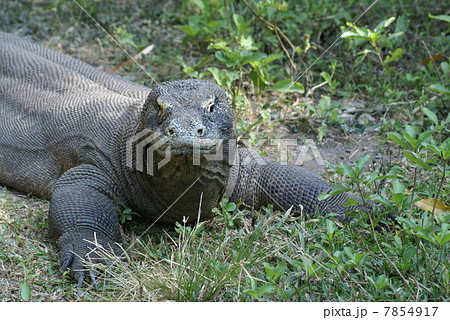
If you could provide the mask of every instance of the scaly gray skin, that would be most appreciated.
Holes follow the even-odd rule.
[[[200,211],[203,219],[211,217],[211,210],[224,194],[236,202],[240,200],[255,208],[272,203],[278,208],[286,210],[293,205],[295,211],[313,212],[317,209],[325,213],[333,211],[341,214],[348,210],[343,205],[350,195],[344,194],[319,202],[317,196],[330,188],[325,180],[298,167],[270,162],[261,167],[253,160],[247,161],[248,151],[239,148],[235,159],[228,142],[236,139],[233,112],[224,92],[216,85],[210,82],[190,79],[163,83],[152,89],[107,74],[71,57],[31,43],[12,35],[0,32],[0,184],[50,200],[49,223],[51,234],[57,239],[61,252],[60,259],[63,271],[69,267],[80,286],[87,272],[93,273],[83,267],[83,259],[89,257],[94,260],[99,257],[92,253],[90,240],[118,253],[119,227],[116,206],[127,205],[152,222],[173,223],[186,217],[195,222]],[[127,165],[127,142],[144,129],[167,140],[154,154],[154,173],[150,175]],[[206,142],[210,138],[224,141],[224,156],[222,160],[207,158],[213,151],[204,146],[201,150],[200,165],[193,165],[194,156],[192,146],[195,139]],[[164,157],[164,149],[171,147],[171,161],[158,169],[157,165]],[[148,165],[143,157],[144,168]]]
[[[292,207],[291,212],[295,214],[312,214],[317,210],[323,214],[334,213],[339,215],[343,220],[346,219],[346,214],[351,211],[361,211],[369,213],[374,206],[379,207],[376,202],[370,201],[366,204],[369,208],[362,205],[362,200],[358,196],[348,193],[343,193],[323,201],[318,201],[319,195],[324,192],[328,193],[332,190],[329,184],[326,180],[306,169],[299,166],[288,164],[282,165],[277,162],[265,160],[265,165],[257,164],[257,159],[246,149],[239,149],[238,152],[240,158],[239,165],[231,170],[238,170],[237,177],[238,182],[234,188],[230,198],[235,202],[241,201],[253,208],[258,208],[272,204],[275,210],[279,210],[286,211]],[[358,205],[346,207],[345,204],[349,198],[356,199],[359,203]]]

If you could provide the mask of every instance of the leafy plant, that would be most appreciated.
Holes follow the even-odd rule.
[[[402,48],[396,48],[400,43],[408,27],[406,15],[403,15],[398,19],[394,33],[389,34],[387,29],[389,25],[395,21],[395,17],[388,18],[382,21],[372,30],[368,28],[358,26],[348,21],[347,25],[352,30],[343,32],[342,38],[347,39],[353,39],[351,46],[362,49],[356,53],[357,58],[354,65],[357,66],[363,62],[367,57],[371,58],[374,63],[378,64],[382,67],[384,74],[384,84],[386,84],[387,78],[395,68],[389,66],[395,61],[399,60],[406,51]],[[384,52],[384,48],[388,48],[387,54]],[[376,73],[376,77],[378,78],[378,73]]]
[[[450,137],[440,144],[431,136],[434,134],[439,133],[443,130],[447,130],[446,125],[450,122],[450,117],[439,123],[437,115],[427,108],[421,108],[427,114],[434,124],[434,128],[426,130],[422,132],[420,128],[416,126],[406,125],[404,130],[399,133],[393,132],[387,133],[388,137],[398,144],[403,148],[403,154],[410,162],[413,167],[413,185],[411,195],[411,207],[413,202],[417,181],[417,177],[419,169],[426,172],[430,172],[437,176],[440,176],[440,182],[436,190],[435,199],[432,212],[434,213],[434,208],[437,202],[444,182],[448,174],[447,168],[450,158]],[[442,171],[439,175],[439,163],[442,167]],[[428,152],[432,151],[431,156]]]
[[[226,198],[223,198],[219,203],[220,209],[217,208],[213,208],[212,211],[214,213],[223,216],[228,226],[228,227],[233,228],[239,227],[241,223],[241,214],[239,210],[237,209],[238,207],[235,203],[231,202]]]
[[[326,135],[328,131],[328,123],[332,123],[342,124],[344,121],[344,119],[339,117],[339,112],[341,105],[335,102],[333,102],[329,96],[323,95],[319,101],[318,105],[312,104],[306,104],[310,112],[311,116],[316,117],[320,120],[320,125],[317,131],[317,137],[318,141],[322,141]]]
[[[130,208],[129,208],[124,205],[123,204],[121,209],[121,207],[116,207],[116,211],[118,212],[119,217],[119,221],[123,224],[128,221],[132,221],[133,217],[136,216],[141,216],[136,212],[135,212]]]

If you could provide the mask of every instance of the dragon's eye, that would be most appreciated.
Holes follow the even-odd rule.
[[[202,107],[209,111],[208,112],[212,113],[214,111],[214,107],[216,99],[217,98],[213,95],[211,95],[202,105]]]
[[[157,99],[157,103],[159,106],[158,114],[160,115],[166,112],[169,106],[170,106],[169,104],[164,102],[159,96]]]

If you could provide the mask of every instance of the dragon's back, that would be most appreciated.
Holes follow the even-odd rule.
[[[63,173],[78,163],[86,157],[117,157],[117,142],[114,137],[118,136],[121,122],[126,115],[139,114],[139,108],[143,105],[150,89],[107,74],[100,70],[61,53],[36,45],[10,34],[0,32],[0,183],[23,192],[31,193],[38,196],[49,197],[54,183]],[[108,162],[113,159],[102,159]]]

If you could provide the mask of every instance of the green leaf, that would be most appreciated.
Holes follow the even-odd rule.
[[[262,90],[266,88],[266,84],[267,85],[262,73],[258,70],[254,68],[250,71],[250,72],[249,76],[253,83],[258,89]]]
[[[409,149],[409,146],[405,140],[403,136],[398,133],[394,132],[388,132],[387,135],[390,139],[401,146],[405,149]]]
[[[403,150],[403,153],[409,160],[423,168],[429,170],[431,170],[431,168],[415,153],[408,150]]]
[[[379,175],[379,174],[378,170],[374,170],[376,171],[372,171],[367,181],[367,184],[373,183],[375,181],[385,179],[393,179],[397,177],[397,175],[388,173],[389,174],[383,175]]]
[[[193,37],[195,37],[198,33],[198,31],[191,26],[185,25],[177,25],[179,26],[174,26],[178,29],[182,31],[187,35]]]
[[[223,40],[219,39],[215,39],[214,42],[210,43],[207,48],[208,49],[225,50],[229,50],[227,42]]]
[[[375,35],[368,29],[363,27],[359,27],[347,21],[347,25],[351,27],[354,31],[347,31],[343,33],[341,37],[344,38],[355,39],[367,41],[372,41]]]
[[[396,179],[395,178],[392,182],[393,193],[394,192],[396,194],[405,194],[405,188],[403,184],[401,183]]]
[[[361,265],[367,260],[368,256],[367,254],[358,253],[355,255],[355,259],[354,259],[357,265]]]
[[[239,28],[240,25],[244,23],[244,19],[242,15],[238,14],[237,15],[236,13],[232,15],[232,18],[234,22],[236,27]]]
[[[374,31],[377,32],[383,31],[386,28],[393,22],[395,21],[395,17],[391,17],[382,21],[375,27]]]
[[[442,235],[440,234],[435,236],[436,241],[438,242],[440,246],[444,246],[446,243],[450,241],[450,233],[446,233],[448,234]]]
[[[427,115],[427,116],[435,125],[436,127],[439,124],[437,116],[434,112],[429,109],[425,107],[421,107],[422,112]]]
[[[418,141],[415,138],[417,134],[417,131],[415,131],[414,127],[407,125],[404,131],[402,131],[402,135],[412,148],[413,150],[417,150],[417,148],[419,145]]]
[[[280,261],[277,265],[276,267],[272,267],[272,265],[268,263],[263,263],[265,270],[267,274],[272,281],[277,281],[281,276],[284,272],[286,270],[287,266],[285,261]]]
[[[445,62],[442,62],[440,66],[444,74],[447,75],[450,73],[450,67],[449,63]]]
[[[239,61],[239,57],[234,54],[230,52],[224,51],[218,51],[216,52],[215,53],[215,57],[220,61],[224,63],[228,67],[233,67],[237,65]]]
[[[449,23],[450,23],[450,16],[448,15],[442,15],[434,16],[430,14],[428,14],[428,17],[434,19],[445,21]]]
[[[263,117],[258,117],[258,119],[253,122],[248,128],[247,130],[250,131],[257,125],[263,121]]]
[[[386,64],[397,60],[401,58],[401,57],[405,51],[404,49],[398,48],[392,54],[387,56],[384,61]]]
[[[282,93],[291,92],[304,93],[304,88],[302,84],[298,82],[293,83],[290,79],[285,79],[277,81],[270,89],[268,90],[284,92]]]
[[[448,95],[450,95],[450,90],[440,84],[431,84],[429,88],[434,91],[435,91]]]
[[[379,178],[378,176],[379,172],[377,171],[372,171],[370,175],[368,181],[367,179],[367,184],[370,184],[376,180],[382,179],[384,178]]]
[[[347,207],[358,205],[358,201],[356,199],[352,198],[348,198],[346,204],[345,202],[344,206]]]
[[[357,32],[357,33],[362,39],[371,40],[370,34],[373,33],[368,29],[363,27],[359,27],[355,25],[353,25],[354,30]]]
[[[371,156],[372,155],[367,154],[362,156],[356,161],[355,165],[355,169],[356,177],[358,177],[369,160],[370,160]]]
[[[355,67],[362,63],[366,57],[368,53],[374,53],[374,51],[373,50],[365,49],[357,53],[357,57],[354,63]]]
[[[418,143],[421,144],[431,135],[435,132],[434,131],[433,129],[430,129],[425,131],[420,134],[419,135],[417,139]],[[437,118],[436,119],[437,121]]]
[[[267,285],[260,287],[257,291],[258,296],[261,296],[266,294],[271,293],[276,290],[274,286],[270,285]]]
[[[340,169],[344,170],[343,171],[343,174],[347,176],[348,177],[355,179],[356,177],[356,173],[353,169],[353,168],[348,165],[344,164],[342,164],[341,166],[340,164]]]
[[[320,74],[324,79],[325,81],[329,81],[331,77],[329,73],[325,71],[321,72]]]
[[[338,185],[332,185],[331,188],[332,190],[328,193],[325,192],[320,194],[318,198],[321,201],[337,195],[351,190],[352,189],[348,188]]]
[[[241,64],[243,65],[248,63],[255,67],[261,65],[262,61],[268,56],[265,53],[261,52],[258,51],[245,56],[245,57],[241,59]]]
[[[443,153],[443,157],[445,160],[450,157],[450,138],[447,138],[439,147],[440,149]]]
[[[436,155],[441,156],[441,151],[442,151],[439,146],[438,146],[431,144],[425,144],[425,145],[429,150],[433,151]]]
[[[411,246],[407,247],[404,252],[402,257],[405,262],[408,262],[412,260],[416,253],[416,251],[415,247]]]
[[[392,194],[391,195],[392,199],[397,207],[401,207],[402,204],[406,198],[406,195],[402,193],[394,193]]]
[[[318,129],[318,133],[317,137],[318,141],[322,141],[323,137],[325,136],[328,130],[328,126],[327,125],[324,121]]]
[[[256,290],[245,290],[244,292],[252,296],[256,299],[259,300],[259,297],[265,295],[265,294],[269,294],[276,290],[276,288],[272,285],[268,284],[261,287]]]
[[[450,232],[448,232],[449,226],[449,224],[448,223],[444,223],[443,222],[441,231],[436,235],[434,235],[434,237],[436,241],[440,246],[444,246],[449,240],[450,242]]]
[[[229,202],[227,203],[222,207],[224,211],[229,212],[233,212],[236,208],[236,204],[232,202]]]
[[[408,19],[406,14],[402,14],[397,20],[395,29],[395,33],[398,34],[403,34],[407,31],[408,25]]]
[[[415,223],[408,219],[401,217],[397,217],[396,220],[400,222],[404,222],[402,223],[409,227],[409,229],[414,230],[417,226],[416,227]]]
[[[232,84],[232,82],[238,79],[239,79],[239,75],[237,72],[226,70],[228,71],[219,70],[219,69],[215,67],[211,67],[207,69],[210,73],[211,73],[214,78],[214,79],[220,86],[224,86],[230,88]]]
[[[193,67],[194,70],[196,70],[208,62],[213,58],[211,55],[208,55],[199,62],[194,66]]]
[[[205,8],[205,5],[202,0],[189,0],[193,3],[203,12]]]
[[[31,288],[29,284],[27,283],[23,283],[21,287],[21,296],[23,300],[27,301],[31,300]]]
[[[415,233],[415,235],[428,241],[435,244],[438,244],[435,239],[430,236],[430,233],[426,233],[423,231],[419,231]]]
[[[208,29],[212,30],[216,28],[220,23],[219,21],[213,21],[206,24],[206,25]]]
[[[277,274],[282,275],[285,270],[287,269],[287,265],[285,261],[280,261],[274,269],[274,272]]]
[[[343,248],[344,253],[350,258],[354,258],[355,254],[355,252],[353,248],[347,246]]]
[[[270,263],[264,262],[263,265],[267,275],[272,279],[274,277],[274,273],[273,269],[274,269],[272,265]]]
[[[254,45],[254,41],[252,37],[253,36],[244,37],[243,35],[240,39],[240,44],[242,48],[242,49],[247,50],[257,50],[258,48]]]
[[[381,274],[383,275],[379,275],[377,278],[375,285],[376,290],[380,291],[381,290],[388,285],[389,281],[389,279],[385,276],[387,275]]]
[[[269,54],[266,58],[265,57],[261,63],[262,68],[263,67],[266,66],[271,63],[271,62],[276,60],[281,59],[284,57],[284,54],[283,54],[279,52],[274,52],[276,53]]]
[[[411,138],[415,138],[417,134],[418,133],[416,128],[415,126],[407,125],[406,124],[404,132],[403,130],[402,132],[404,135],[405,131]]]
[[[341,38],[359,39],[362,39],[367,40],[363,37],[362,37],[355,32],[351,31],[346,31],[342,34]]]
[[[337,226],[334,221],[330,220],[326,220],[326,224],[327,232],[328,235],[333,235],[336,230],[337,230]]]

